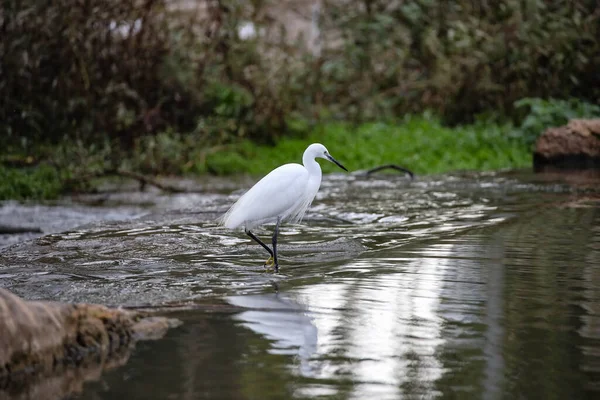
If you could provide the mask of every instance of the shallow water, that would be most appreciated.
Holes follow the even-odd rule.
[[[502,174],[462,174],[419,178],[412,182],[392,174],[373,177],[328,175],[303,225],[283,227],[280,239],[281,274],[264,273],[261,264],[269,256],[242,233],[219,228],[214,221],[239,194],[223,183],[203,194],[152,197],[128,202],[125,195],[105,199],[105,206],[128,208],[127,219],[86,221],[84,226],[5,248],[0,254],[0,285],[26,298],[95,302],[113,305],[165,307],[164,312],[185,322],[160,341],[139,343],[126,365],[104,373],[96,382],[86,383],[77,398],[177,399],[182,398],[240,399],[321,398],[343,399],[454,398],[594,398],[600,396],[600,183],[593,179],[571,181],[558,177],[506,172]]]

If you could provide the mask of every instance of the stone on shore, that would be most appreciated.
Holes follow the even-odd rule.
[[[537,140],[534,152],[534,170],[538,172],[550,170],[560,170],[600,168],[600,119],[574,119],[564,126],[547,129]]]
[[[29,395],[43,387],[49,391],[48,384],[52,382],[63,382],[57,388],[78,390],[85,381],[91,378],[97,378],[104,369],[124,364],[127,360],[135,341],[161,338],[169,328],[179,325],[177,320],[153,316],[123,309],[115,309],[93,304],[71,304],[43,301],[26,301],[0,287],[0,398],[8,391],[13,395],[23,391]],[[70,382],[65,387],[65,378]]]

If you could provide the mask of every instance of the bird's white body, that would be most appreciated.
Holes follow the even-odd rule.
[[[275,221],[279,218],[283,221],[289,221],[293,223],[300,222],[316,195],[320,186],[322,175],[320,165],[315,161],[315,157],[324,157],[329,154],[323,145],[313,144],[306,149],[303,156],[303,165],[294,163],[286,164],[276,168],[258,182],[239,199],[222,218],[222,224],[226,227],[232,229],[242,226],[249,230],[257,226]]]
[[[321,169],[315,158],[319,157],[331,161],[346,171],[348,170],[333,158],[322,144],[315,143],[307,147],[302,158],[303,165],[291,163],[276,168],[258,182],[235,203],[221,219],[221,223],[228,228],[233,229],[243,226],[247,235],[264,248],[271,256],[265,263],[266,267],[274,266],[275,273],[279,271],[277,241],[280,223],[284,221],[299,222],[314,199],[320,186],[322,175]],[[253,228],[271,222],[276,222],[271,248],[251,232]]]

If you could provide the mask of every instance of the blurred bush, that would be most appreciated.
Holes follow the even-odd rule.
[[[132,150],[138,138],[170,128],[184,132],[195,132],[200,139],[227,140],[229,135],[262,135],[282,129],[284,112],[277,102],[282,98],[277,82],[259,73],[261,61],[255,39],[242,41],[236,29],[254,8],[231,1],[211,1],[189,2],[194,8],[183,7],[188,3],[166,0],[6,0],[0,4],[0,29],[2,37],[0,48],[0,126],[2,137],[23,147],[42,141],[76,140],[88,145],[109,139],[118,159],[120,152]]]
[[[512,115],[514,102],[524,97],[559,98],[575,97],[595,103],[600,102],[600,7],[597,1],[527,0],[474,1],[466,0],[444,1],[425,0],[407,1],[349,1],[327,0],[324,31],[339,35],[339,46],[333,46],[323,53],[322,85],[327,91],[323,103],[339,105],[338,113],[354,113],[359,117],[378,118],[381,114],[391,116],[430,108],[450,123],[469,122],[478,113],[492,111],[505,115]]]
[[[366,0],[279,1],[255,0],[248,2],[229,0],[4,0],[0,5],[0,134],[15,146],[26,148],[38,142],[78,141],[84,147],[109,141],[109,162],[118,163],[139,144],[145,146],[139,158],[148,169],[161,168],[146,156],[166,138],[144,139],[165,131],[184,133],[193,139],[188,145],[205,148],[246,138],[263,143],[275,142],[286,129],[290,119],[309,121],[304,130],[320,118],[363,120],[394,119],[405,114],[431,110],[449,123],[470,122],[478,112],[492,112],[515,117],[514,101],[527,97],[578,98],[594,104],[600,101],[600,8],[596,1],[588,0],[412,1]],[[310,12],[296,12],[310,26],[318,44],[311,43],[305,35],[291,35],[289,21],[280,19],[283,7],[298,11],[303,3]],[[173,144],[169,151],[184,151]]]
[[[61,193],[63,189],[60,177],[56,170],[48,166],[41,166],[37,168],[24,168],[20,169],[6,168],[0,165],[0,199],[13,199],[18,200],[36,198],[55,198]]]
[[[165,1],[144,0],[72,1],[9,0],[2,2],[2,32],[0,94],[2,128],[8,137],[25,137],[31,140],[60,140],[64,138],[76,138],[91,142],[108,134],[129,144],[137,131],[152,130],[161,118],[153,118],[153,111],[164,104],[164,113],[183,113],[168,103],[176,102],[177,88],[171,87],[160,75],[163,62],[169,51],[170,37],[163,14]]]

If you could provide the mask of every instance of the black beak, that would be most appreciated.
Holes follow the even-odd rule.
[[[348,170],[341,164],[331,156],[328,154],[326,154],[327,159],[332,162],[338,166],[342,169],[348,172]]]

